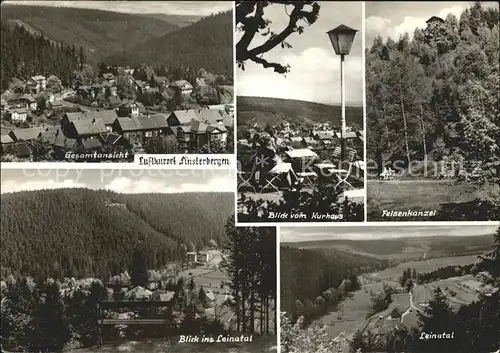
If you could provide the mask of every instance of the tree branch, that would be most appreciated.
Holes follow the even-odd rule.
[[[276,72],[282,74],[287,73],[288,71],[288,67],[277,63],[271,63],[264,59],[259,57],[250,57],[249,60],[250,60],[261,65],[265,68],[273,68],[275,73]]]

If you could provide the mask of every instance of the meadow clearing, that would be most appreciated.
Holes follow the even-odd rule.
[[[401,219],[388,217],[382,217],[383,210],[400,211],[405,211],[409,210],[416,211],[428,211],[436,210],[436,217],[419,217],[415,220],[423,221],[430,220],[440,220],[440,211],[444,211],[447,205],[465,203],[483,197],[482,193],[476,190],[475,186],[462,184],[449,180],[391,180],[387,181],[375,180],[367,180],[367,186],[368,221],[396,221]],[[410,217],[406,217],[405,220],[410,220]]]
[[[409,268],[414,269],[418,272],[429,272],[444,266],[453,265],[463,265],[472,263],[477,260],[477,255],[437,258],[419,261],[408,261],[380,271],[360,276],[361,289],[354,292],[334,309],[327,314],[313,321],[313,325],[327,325],[329,334],[336,338],[343,331],[349,338],[358,330],[363,330],[368,327],[377,331],[388,331],[400,323],[402,319],[390,319],[390,314],[394,308],[398,308],[402,314],[410,307],[410,298],[408,293],[400,292],[392,295],[392,301],[387,309],[366,317],[372,311],[371,292],[376,293],[382,291],[383,282],[395,288],[399,288],[399,278],[405,269]],[[472,275],[468,275],[415,286],[413,293],[413,304],[422,310],[422,305],[432,297],[432,291],[438,286],[442,288],[447,295],[453,308],[457,309],[462,304],[467,304],[477,299],[479,295],[478,290],[486,290]],[[415,325],[417,321],[416,309],[405,316],[404,324],[410,326]]]

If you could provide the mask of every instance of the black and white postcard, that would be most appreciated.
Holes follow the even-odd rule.
[[[236,5],[236,35],[235,44],[237,67],[237,148],[238,170],[238,222],[321,222],[362,221],[364,217],[364,154],[363,93],[362,2],[326,2],[312,1],[282,2],[277,1],[259,2],[239,1]]]
[[[2,1],[1,21],[1,162],[65,161],[70,162],[132,162],[137,154],[234,154],[233,39],[233,4],[229,1],[42,1],[9,1]]]
[[[258,353],[275,351],[277,343],[276,228],[235,227],[234,208],[233,173],[217,171],[176,171],[76,169],[26,170],[10,169],[2,172],[1,217],[1,344],[3,352],[66,352],[70,353],[123,352],[171,352]]]
[[[500,139],[499,100],[499,8],[497,2],[365,2],[366,58],[367,163],[368,169],[367,207],[368,221],[477,221],[498,220],[500,213]]]
[[[280,241],[281,353],[308,352],[358,352],[471,353],[499,352],[500,343],[500,223],[495,225],[466,225],[454,226],[442,225],[410,226],[406,225],[281,228]]]

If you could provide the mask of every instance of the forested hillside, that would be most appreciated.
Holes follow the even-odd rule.
[[[341,123],[341,107],[311,102],[285,99],[262,97],[258,97],[238,96],[238,122],[245,124],[258,125],[265,128],[266,124],[273,126],[285,121],[300,123],[305,119],[318,122],[328,122],[336,126],[340,127]],[[347,125],[352,127],[356,126],[362,130],[363,124],[363,111],[362,107],[346,107],[346,117]]]
[[[162,36],[169,32],[178,28],[178,26],[153,17],[146,17],[138,15],[90,9],[55,7],[27,6],[2,5],[1,12],[2,25],[12,21],[20,21],[45,36],[55,41],[83,47],[91,60],[96,62],[113,53]]]
[[[85,189],[59,189],[3,194],[1,200],[1,233],[2,245],[1,254],[2,276],[12,273],[43,276],[69,276],[84,277],[93,276],[104,278],[127,269],[134,249],[139,248],[146,254],[149,268],[157,268],[169,261],[182,259],[185,253],[184,245],[194,244],[198,247],[206,245],[211,238],[219,243],[225,239],[224,224],[233,211],[232,195],[223,193],[171,194],[119,194],[108,191],[96,191]],[[107,201],[125,205],[125,207],[111,207],[104,205]]]
[[[10,81],[15,77],[19,77],[24,78],[40,74],[48,76],[55,75],[60,78],[63,84],[67,85],[69,84],[75,70],[79,68],[81,60],[80,51],[74,46],[69,46],[61,44],[57,44],[38,34],[34,34],[21,25],[11,26],[5,24],[2,19],[1,28],[0,72],[1,86],[2,90],[7,89]]]
[[[286,247],[281,247],[280,257],[281,305],[281,310],[290,313],[295,313],[297,309],[296,300],[315,302],[316,298],[323,295],[323,292],[331,288],[340,292],[354,290],[356,276],[364,272],[375,271],[383,268],[387,266],[387,261],[375,259],[370,257],[339,251],[334,249],[301,249]],[[345,288],[341,288],[342,283],[347,279],[351,281],[349,289],[344,283]]]
[[[210,72],[223,75],[229,78],[233,78],[233,28],[231,12],[224,12],[219,14],[206,17],[191,25],[179,29],[159,38],[137,45],[133,49],[112,55],[107,61],[116,64],[123,64],[136,65],[144,62],[152,65],[159,64],[164,64],[168,66],[181,66],[199,69],[203,68]]]
[[[379,162],[401,160],[407,164],[416,160],[442,160],[476,162],[480,164],[484,173],[481,178],[499,181],[500,169],[498,158],[500,153],[499,82],[499,8],[483,7],[478,1],[458,18],[450,13],[442,23],[430,23],[426,29],[415,29],[412,39],[406,34],[397,39],[377,37],[366,53],[367,107],[368,140],[367,145],[368,156]],[[469,172],[471,167],[466,163]]]

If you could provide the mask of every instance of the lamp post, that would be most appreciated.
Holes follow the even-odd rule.
[[[341,125],[341,162],[345,161],[346,155],[346,130],[345,107],[345,88],[344,65],[344,59],[350,52],[355,35],[358,30],[356,30],[344,25],[341,25],[327,32],[336,55],[341,55]]]

